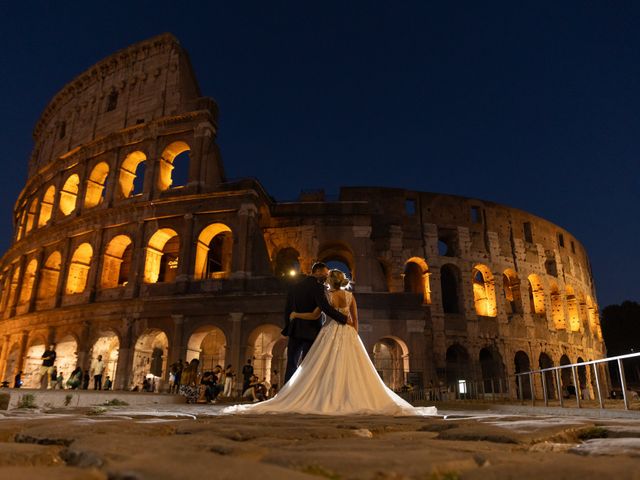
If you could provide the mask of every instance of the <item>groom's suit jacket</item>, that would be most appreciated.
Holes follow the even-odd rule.
[[[316,307],[319,307],[323,313],[328,315],[340,323],[347,323],[347,317],[332,307],[329,303],[326,296],[326,289],[324,285],[318,282],[316,278],[312,276],[306,276],[302,280],[293,285],[289,290],[284,315],[284,327],[282,331],[283,335],[304,340],[315,340],[322,326],[322,316],[316,320],[289,319],[290,314],[294,311],[302,313],[308,313],[314,311]]]

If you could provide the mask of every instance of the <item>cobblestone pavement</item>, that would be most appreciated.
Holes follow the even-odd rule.
[[[443,411],[440,417],[333,417],[286,415],[256,416],[220,416],[218,406],[161,405],[157,406],[104,406],[43,411],[23,409],[9,411],[0,415],[0,479],[99,479],[120,480],[151,479],[319,479],[507,479],[640,479],[640,418],[614,419],[556,416],[526,416],[484,411]]]

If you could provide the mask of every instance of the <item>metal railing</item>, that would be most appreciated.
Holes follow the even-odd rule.
[[[601,372],[602,365],[615,364],[620,382],[625,410],[630,410],[630,395],[624,371],[623,360],[633,358],[640,358],[640,352],[595,360],[534,370],[503,377],[478,380],[461,380],[457,384],[434,386],[397,392],[410,402],[431,401],[461,401],[474,400],[498,402],[518,400],[522,403],[530,399],[532,407],[536,402],[536,392],[541,390],[544,405],[549,407],[549,400],[555,400],[553,391],[557,392],[557,399],[561,407],[565,407],[566,400],[575,394],[577,408],[581,408],[584,402],[592,399],[586,374],[587,369],[591,365],[591,386],[596,397],[600,408],[605,409],[605,400],[608,395],[604,394],[610,387],[609,371],[604,368]],[[562,376],[563,371],[568,371],[568,375]]]
[[[623,364],[623,359],[636,358],[640,357],[640,352],[578,363],[552,367],[515,374],[517,378],[518,390],[519,398],[524,400],[524,390],[523,385],[524,381],[528,380],[532,405],[535,405],[535,376],[539,374],[541,378],[543,397],[545,406],[548,406],[549,399],[547,381],[548,373],[553,376],[556,384],[560,406],[564,406],[562,391],[562,385],[561,370],[570,369],[574,387],[577,407],[581,407],[582,396],[579,379],[578,368],[583,367],[592,366],[591,372],[593,373],[595,384],[595,388],[600,408],[605,408],[602,390],[602,386],[603,380],[600,376],[598,365],[602,364],[605,365],[616,361],[625,409],[629,411],[629,394]]]

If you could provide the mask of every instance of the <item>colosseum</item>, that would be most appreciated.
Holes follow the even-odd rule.
[[[47,344],[56,343],[58,369],[66,379],[76,364],[85,369],[101,354],[116,389],[131,389],[151,377],[157,391],[167,391],[170,367],[175,361],[199,358],[203,368],[232,363],[236,371],[251,357],[258,375],[269,378],[273,369],[283,370],[287,340],[280,336],[287,285],[301,272],[308,272],[314,260],[345,268],[354,280],[360,312],[360,335],[385,383],[396,390],[406,383],[455,391],[470,381],[482,385],[483,392],[518,395],[509,378],[521,371],[600,358],[605,355],[589,261],[584,246],[565,229],[526,212],[484,200],[394,188],[342,188],[336,201],[327,199],[322,191],[304,191],[295,202],[276,202],[255,179],[227,181],[216,141],[219,111],[214,100],[202,96],[187,54],[173,35],[163,34],[115,53],[76,77],[49,102],[33,130],[34,147],[29,163],[27,180],[14,207],[15,236],[0,262],[1,303],[0,378],[13,384],[14,375],[21,370],[25,387],[38,387],[41,358]],[[593,371],[580,370],[581,388],[593,395]]]

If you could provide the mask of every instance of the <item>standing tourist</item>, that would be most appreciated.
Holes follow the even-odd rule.
[[[41,389],[47,389],[49,385],[51,372],[56,358],[55,345],[51,344],[46,351],[42,354],[41,381]]]
[[[254,371],[253,367],[251,364],[251,359],[248,359],[246,364],[244,365],[242,369],[243,380],[243,387],[242,389],[243,393],[246,391],[250,384]]]
[[[235,375],[233,372],[231,363],[225,368],[225,375],[223,395],[225,398],[231,397],[232,393],[233,383],[233,378]]]
[[[92,373],[94,380],[94,390],[102,390],[102,378],[105,367],[104,363],[102,359],[102,355],[98,355],[97,359],[92,366]]]

